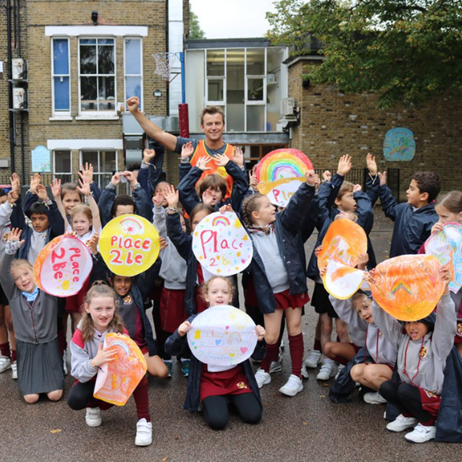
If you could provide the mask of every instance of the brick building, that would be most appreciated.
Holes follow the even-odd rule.
[[[399,186],[400,196],[403,201],[413,172],[426,170],[435,171],[442,178],[442,191],[461,189],[462,167],[462,101],[448,95],[421,106],[401,106],[389,109],[378,109],[378,97],[374,94],[351,95],[342,93],[337,87],[326,85],[314,85],[307,81],[303,82],[302,75],[307,74],[310,66],[318,65],[320,61],[308,56],[285,60],[289,70],[289,96],[294,98],[299,112],[299,124],[291,128],[291,146],[301,150],[309,156],[315,167],[334,169],[339,156],[348,152],[353,158],[355,168],[364,167],[366,153],[371,152],[376,156],[380,170],[399,169]],[[406,127],[414,133],[415,141],[415,157],[410,161],[386,161],[383,152],[385,134],[394,127]]]
[[[142,110],[148,114],[169,115],[172,104],[164,79],[154,73],[155,63],[152,52],[182,51],[183,36],[188,32],[189,3],[184,0],[130,0],[97,2],[85,0],[66,1],[62,0],[10,0],[0,14],[0,59],[3,63],[3,70],[0,74],[0,178],[6,178],[10,173],[8,159],[13,164],[11,170],[22,174],[25,179],[32,172],[31,153],[37,146],[45,146],[50,152],[50,173],[67,180],[75,179],[81,162],[92,162],[99,182],[104,186],[113,171],[122,169],[126,162],[140,160],[145,139],[140,129],[127,130],[121,119],[129,117],[120,106],[129,96],[136,95],[141,98]],[[13,64],[19,64],[14,59],[22,57],[27,74],[13,75],[12,90],[18,99],[17,88],[25,103],[8,102],[9,73],[7,24],[9,11],[10,15],[12,44],[11,53]],[[176,41],[176,49],[172,50],[172,36]],[[15,145],[10,144],[12,132]],[[8,110],[16,104],[14,111]]]

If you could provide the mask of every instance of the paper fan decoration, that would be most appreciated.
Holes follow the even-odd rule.
[[[435,308],[445,289],[445,285],[440,276],[440,263],[434,255],[403,255],[382,262],[375,268],[373,277],[374,282],[369,284],[374,299],[382,309],[395,318],[402,321],[418,321],[428,316]]]

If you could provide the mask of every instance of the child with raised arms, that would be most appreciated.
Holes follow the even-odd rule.
[[[228,421],[228,400],[234,405],[242,421],[251,424],[256,424],[261,420],[262,408],[258,386],[255,380],[249,359],[238,365],[231,366],[205,365],[193,356],[191,360],[191,367],[188,382],[187,393],[184,408],[188,410],[195,411],[199,409],[199,404],[202,404],[206,421],[211,428],[217,430],[224,429]],[[208,306],[230,305],[232,301],[235,288],[230,278],[218,276],[212,276],[202,287],[202,295]],[[191,329],[191,323],[195,317],[194,315],[181,324],[172,336],[167,339],[166,350],[171,354],[180,354],[189,348],[186,337],[187,332]],[[260,341],[264,336],[266,331],[260,326],[256,326],[256,334]]]
[[[57,298],[49,295],[35,285],[32,265],[26,259],[14,260],[15,254],[25,241],[20,241],[21,230],[11,229],[5,251],[0,258],[0,281],[10,304],[15,328],[17,355],[18,385],[21,393],[27,403],[32,404],[37,402],[41,394],[46,394],[51,401],[57,401],[62,397],[64,385],[63,365],[57,337],[57,315],[58,307]]]
[[[448,269],[443,267],[440,271],[441,278],[446,284],[445,290],[437,305],[437,314],[433,313],[419,321],[405,322],[404,328],[374,302],[372,308],[375,323],[391,344],[398,350],[397,366],[400,382],[394,382],[390,380],[384,382],[380,385],[379,392],[387,401],[395,406],[401,413],[394,421],[389,423],[386,428],[393,432],[401,432],[409,428],[415,427],[413,431],[405,435],[406,440],[416,443],[422,443],[435,438],[436,432],[436,421],[441,401],[446,360],[453,347],[453,339],[456,332],[456,313],[453,302],[449,294],[448,285],[451,280],[451,275]],[[374,284],[374,272],[370,271],[368,280],[369,284]]]
[[[306,264],[303,243],[299,232],[302,220],[315,193],[316,174],[311,170],[306,173],[306,182],[302,183],[283,211],[277,214],[274,206],[267,197],[258,193],[245,198],[242,209],[243,218],[252,240],[254,252],[252,261],[248,269],[252,275],[254,287],[260,310],[264,315],[266,334],[267,353],[255,375],[257,383],[260,388],[271,382],[270,365],[278,360],[279,350],[278,340],[284,311],[287,322],[290,354],[292,362],[292,372],[287,382],[279,391],[288,396],[294,396],[303,390],[301,369],[303,357],[303,336],[301,326],[302,308],[309,300],[304,269]]]
[[[76,378],[76,382],[70,391],[67,401],[70,407],[74,410],[86,409],[85,421],[89,427],[99,427],[102,423],[101,410],[107,410],[113,405],[93,397],[97,374],[100,367],[106,363],[114,360],[115,350],[103,348],[104,339],[107,333],[112,332],[123,334],[128,334],[117,311],[117,295],[112,289],[105,285],[96,285],[88,291],[84,306],[84,312],[70,344],[72,358],[71,365],[71,375]],[[149,409],[148,380],[145,375],[133,393],[135,400],[138,418],[135,442],[136,446],[146,446],[152,444],[152,427]]]

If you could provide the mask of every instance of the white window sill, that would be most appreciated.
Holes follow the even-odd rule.
[[[119,116],[115,115],[87,115],[83,116],[81,115],[75,117],[75,120],[119,120],[120,118]]]
[[[73,117],[71,116],[60,116],[56,115],[49,118],[50,121],[72,121],[73,119]]]

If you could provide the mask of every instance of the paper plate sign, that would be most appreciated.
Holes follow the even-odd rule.
[[[462,225],[455,223],[450,223],[445,225],[441,231],[431,235],[425,244],[425,253],[436,256],[442,266],[448,265],[453,275],[453,278],[449,285],[450,291],[457,293],[462,285]]]
[[[333,260],[328,260],[326,271],[322,278],[325,289],[333,296],[338,299],[343,300],[350,298],[361,286],[364,276],[364,271],[339,263]]]
[[[268,197],[272,204],[282,207],[286,207],[289,203],[290,199],[295,193],[298,189],[302,183],[306,181],[304,177],[300,178],[284,178],[279,180],[275,182],[263,182],[258,184],[258,189],[260,193],[265,195]]]
[[[209,308],[197,316],[192,323],[192,327],[187,335],[188,343],[193,355],[203,363],[218,366],[227,366],[236,365],[248,359],[254,351],[257,341],[256,326],[252,320],[245,312],[228,305],[222,305]]]
[[[383,150],[384,156],[387,161],[410,161],[415,157],[416,145],[414,135],[412,131],[403,127],[397,127],[389,130],[386,134],[383,144]]]
[[[321,270],[325,266],[328,260],[333,260],[351,267],[357,266],[357,254],[367,252],[367,237],[365,232],[361,226],[350,220],[342,218],[332,222],[322,242],[322,249],[318,257],[318,266]]]
[[[313,166],[309,158],[301,151],[294,149],[278,149],[271,152],[264,156],[257,165],[255,173],[259,182],[275,182],[282,179],[286,179],[303,178],[306,172],[313,169]]]
[[[134,341],[129,336],[113,333],[108,333],[105,337],[104,348],[112,349],[116,349],[117,353],[114,360],[103,365],[98,372],[95,385],[94,396],[96,398],[115,405],[124,406],[146,373],[147,369],[146,361],[141,351]]]
[[[156,260],[159,254],[159,235],[157,230],[152,223],[140,216],[127,214],[117,217],[112,220],[103,228],[99,241],[100,252],[107,266],[114,274],[131,277],[141,273],[149,269]]]
[[[217,275],[228,276],[236,274],[244,270],[250,264],[253,254],[253,249],[251,240],[235,213],[231,212],[220,213],[216,212],[205,217],[197,226],[194,232],[192,245],[194,254],[199,262],[211,273]]]
[[[34,280],[37,286],[48,294],[59,297],[67,297],[72,296],[78,293],[89,276],[92,269],[93,263],[90,251],[84,243],[75,237],[62,235],[57,237],[47,244],[38,255],[33,267],[34,275]]]
[[[373,275],[374,282],[369,284],[374,299],[382,309],[395,318],[402,321],[415,321],[425,318],[434,310],[445,289],[445,284],[440,277],[440,263],[434,255],[404,255],[381,262],[375,269]]]

